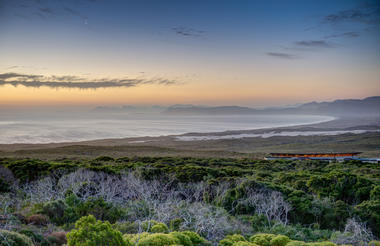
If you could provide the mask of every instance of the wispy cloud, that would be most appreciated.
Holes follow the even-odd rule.
[[[375,23],[379,24],[380,22],[379,15],[380,17],[380,5],[378,4],[372,4],[368,5],[364,5],[357,8],[345,10],[325,16],[323,20],[325,23],[336,24],[349,21],[354,22],[358,22],[368,24],[375,24]]]
[[[146,84],[171,85],[178,84],[180,82],[173,80],[161,78],[144,79],[138,78],[123,78],[111,79],[107,78],[93,79],[87,79],[82,77],[76,76],[49,76],[29,74],[11,73],[2,73],[0,76],[0,85],[9,85],[18,86],[20,85],[28,87],[42,87],[44,86],[52,88],[66,88],[89,89],[107,88],[116,87],[133,87]]]
[[[54,13],[52,9],[47,7],[43,8],[39,8],[39,11],[45,14],[53,14]]]
[[[177,27],[172,28],[172,30],[177,34],[183,36],[185,36],[190,37],[188,36],[194,37],[198,37],[204,35],[205,32],[201,30],[199,30],[192,28],[181,26]]]
[[[330,44],[330,43],[324,40],[306,40],[302,41],[296,41],[295,44],[300,47],[311,48],[330,48],[334,46]]]
[[[345,33],[332,34],[324,37],[327,39],[332,38],[355,38],[360,36],[360,33],[356,32],[343,32]]]
[[[266,54],[269,56],[282,59],[286,59],[291,60],[299,58],[298,56],[291,54],[287,53],[273,52],[267,52]]]

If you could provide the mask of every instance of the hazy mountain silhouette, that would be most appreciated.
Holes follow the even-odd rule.
[[[183,115],[202,115],[217,114],[221,115],[236,114],[318,114],[339,116],[348,115],[367,115],[380,114],[380,95],[363,99],[353,99],[337,100],[330,102],[312,102],[289,108],[276,108],[256,109],[247,107],[233,106],[203,107],[189,105],[185,107],[171,106],[162,113],[174,115],[178,114]]]

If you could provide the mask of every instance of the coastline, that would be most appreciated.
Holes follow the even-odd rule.
[[[172,135],[156,137],[144,137],[109,139],[101,139],[89,141],[42,144],[0,144],[0,157],[31,158],[51,159],[72,158],[76,159],[97,157],[103,155],[116,157],[131,156],[183,156],[206,157],[247,158],[253,158],[262,159],[266,153],[277,151],[310,151],[314,152],[321,151],[333,152],[337,151],[358,151],[363,152],[363,156],[371,157],[380,155],[380,132],[365,132],[358,134],[349,133],[331,136],[274,136],[266,138],[252,137],[233,139],[221,139],[186,141],[177,141],[176,136],[192,136],[207,135],[220,136],[234,134],[261,134],[267,132],[298,131],[305,132],[314,131],[363,130],[380,130],[380,117],[359,118],[341,117],[331,121],[304,125],[237,131],[229,131],[214,133],[188,133],[180,135]]]

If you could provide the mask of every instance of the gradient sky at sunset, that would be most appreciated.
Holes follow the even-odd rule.
[[[4,107],[38,105],[63,105],[190,104],[259,106],[284,105],[316,100],[331,100],[339,98],[361,98],[380,94],[380,1],[336,0],[293,0],[233,1],[211,0],[179,1],[138,0],[134,1],[94,0],[0,0],[0,105]]]

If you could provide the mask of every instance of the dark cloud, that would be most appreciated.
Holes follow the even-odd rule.
[[[198,37],[203,35],[204,33],[204,31],[198,30],[192,28],[180,26],[179,27],[175,27],[171,29],[177,34],[183,36],[187,36]]]
[[[266,54],[269,56],[282,59],[288,59],[290,60],[299,58],[295,55],[286,53],[272,52],[267,52]]]
[[[30,75],[15,73],[4,73],[0,74],[0,80],[5,80],[18,78],[16,79],[24,79],[29,80],[41,78],[44,76],[40,75]]]
[[[169,85],[178,84],[178,82],[173,80],[165,79],[161,78],[145,79],[110,79],[104,78],[91,80],[76,76],[48,76],[27,74],[13,73],[4,73],[0,75],[0,85],[11,85],[15,86],[22,85],[28,87],[40,87],[44,86],[52,88],[67,88],[90,89],[106,88],[117,87],[134,87],[139,85],[150,84]]]
[[[299,41],[295,42],[296,45],[300,47],[311,48],[329,48],[334,47],[331,44],[323,40],[309,40],[305,41]]]
[[[358,22],[368,24],[379,24],[380,22],[380,5],[378,1],[371,2],[373,3],[368,2],[359,6],[356,8],[340,11],[336,13],[331,14],[324,17],[324,22],[327,23],[336,24],[349,21],[354,22]]]
[[[361,35],[357,32],[347,32],[343,33],[334,34],[330,35],[324,37],[326,38],[351,38],[355,38],[360,36]]]

